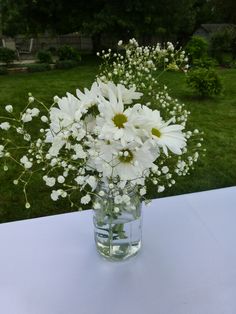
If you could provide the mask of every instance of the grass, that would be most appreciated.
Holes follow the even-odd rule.
[[[173,195],[191,192],[231,186],[236,184],[236,144],[235,146],[236,138],[235,125],[236,117],[236,70],[220,70],[225,88],[224,95],[215,98],[203,99],[193,95],[195,94],[186,87],[184,74],[180,73],[165,73],[160,80],[170,87],[170,94],[182,101],[192,112],[190,123],[192,128],[199,128],[205,132],[205,145],[207,149],[206,156],[199,163],[195,171],[190,176],[179,178],[178,184],[173,188],[162,194],[162,196]],[[31,92],[38,98],[46,103],[50,103],[54,95],[62,96],[68,91],[74,93],[76,88],[89,87],[93,81],[98,69],[97,63],[91,60],[76,68],[68,70],[58,70],[40,73],[35,73],[29,74],[25,73],[14,75],[0,76],[0,114],[4,111],[5,105],[10,103],[19,109],[23,108],[27,100],[27,93]],[[20,187],[14,186],[12,182],[15,177],[15,167],[7,172],[0,171],[0,222],[2,222],[66,212],[72,210],[66,201],[60,202],[51,202],[49,195],[50,190],[36,177],[31,185],[29,192],[32,206],[29,210],[24,208],[24,198]],[[152,197],[157,197],[155,191],[152,191]],[[0,164],[1,170],[4,165]]]
[[[185,104],[191,112],[190,124],[205,132],[205,140],[204,144],[207,149],[206,155],[196,168],[196,171],[187,179],[183,177],[179,178],[179,182],[175,189],[168,191],[166,195],[178,194],[231,186],[236,184],[236,173],[235,169],[236,163],[236,145],[235,147],[236,138],[236,70],[220,70],[219,72],[222,77],[224,88],[224,95],[213,98],[205,99],[195,96],[193,92],[186,87],[184,76],[178,73],[167,73],[163,80],[171,89],[173,94]]]

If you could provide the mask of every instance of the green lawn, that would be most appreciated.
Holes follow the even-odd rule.
[[[162,196],[179,194],[236,185],[236,114],[236,70],[219,70],[224,82],[225,90],[222,96],[210,99],[201,99],[185,86],[185,78],[183,73],[165,73],[160,80],[170,87],[170,94],[179,99],[191,110],[192,114],[190,121],[192,128],[199,128],[205,132],[205,145],[207,149],[206,155],[197,166],[195,171],[191,176],[179,178],[178,184]],[[96,62],[87,62],[77,68],[69,70],[57,70],[43,73],[25,74],[20,74],[4,76],[0,76],[0,113],[3,113],[6,104],[12,104],[20,109],[26,104],[28,92],[32,92],[36,97],[42,100],[46,103],[50,103],[54,95],[63,96],[67,90],[74,93],[76,88],[89,87],[93,81],[98,69]],[[33,180],[35,184],[31,184],[29,195],[32,206],[29,210],[24,208],[24,198],[20,188],[12,184],[15,174],[14,169],[5,173],[0,171],[0,222],[2,222],[65,212],[71,211],[69,205],[66,201],[57,203],[51,201],[49,195],[49,191],[38,177]],[[152,197],[156,196],[154,191]]]

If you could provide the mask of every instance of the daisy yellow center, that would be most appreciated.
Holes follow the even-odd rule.
[[[112,120],[113,120],[114,123],[116,127],[120,128],[124,128],[124,122],[125,124],[128,120],[126,116],[126,115],[123,114],[123,113],[119,113],[115,115]]]
[[[161,132],[156,128],[152,128],[151,132],[152,134],[153,135],[159,138],[161,137]]]
[[[128,149],[123,149],[125,150],[121,150],[121,151],[123,155],[119,156],[119,160],[124,163],[129,163],[133,160],[134,156],[132,152]]]

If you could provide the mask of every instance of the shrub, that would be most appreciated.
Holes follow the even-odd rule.
[[[56,55],[57,54],[57,50],[56,47],[52,46],[51,46],[46,50],[48,51],[52,54],[50,55]]]
[[[29,72],[40,72],[47,71],[51,69],[50,65],[46,63],[35,63],[33,64],[28,64],[27,67]]]
[[[236,60],[235,60],[231,62],[230,67],[234,69],[236,69]]]
[[[79,62],[81,59],[81,57],[78,51],[72,47],[67,45],[64,45],[58,49],[58,56],[60,61],[69,60],[71,60]]]
[[[223,88],[221,80],[219,76],[215,70],[211,69],[198,68],[191,71],[189,71],[187,78],[187,83],[190,87],[194,89],[202,96],[212,96],[221,94]]]
[[[57,61],[55,65],[56,68],[59,69],[67,69],[72,68],[78,66],[79,63],[77,61],[69,60],[64,60],[62,61]]]
[[[231,46],[233,58],[236,59],[236,32],[235,30],[235,35],[232,40]]]
[[[204,58],[197,59],[193,61],[193,66],[196,67],[209,69],[214,67],[218,65],[218,63],[215,59],[207,57],[202,57]]]
[[[233,60],[234,60],[233,57],[232,53],[226,52],[222,54],[222,64],[225,68],[226,67],[230,68],[230,66]]]
[[[226,52],[227,53],[229,54],[233,53],[234,55],[235,51],[236,37],[236,33],[235,29],[231,27],[228,27],[224,29],[213,34],[211,38],[211,53],[213,57],[215,57],[220,64],[225,64],[225,60],[227,64],[227,61],[224,57]]]
[[[12,63],[16,58],[16,55],[14,50],[6,48],[1,47],[0,50],[0,62],[2,62],[8,64]]]
[[[5,68],[7,67],[0,67],[0,75],[4,75],[8,73],[7,69]]]
[[[197,36],[193,36],[190,40],[186,46],[186,51],[190,58],[190,62],[192,62],[197,59],[201,59],[207,57],[209,48],[209,44],[208,43],[203,37]]]
[[[37,59],[38,59],[40,63],[53,63],[52,56],[50,52],[51,51],[44,50],[42,50],[38,52],[37,55]]]

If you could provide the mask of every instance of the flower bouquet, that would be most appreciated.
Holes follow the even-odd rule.
[[[187,130],[187,120],[190,113],[183,105],[169,95],[166,86],[161,86],[158,79],[164,70],[178,70],[187,71],[187,58],[183,50],[176,50],[170,42],[163,48],[158,44],[153,47],[140,47],[135,39],[131,39],[126,46],[120,41],[116,53],[109,50],[100,54],[103,61],[99,73],[90,89],[76,90],[76,96],[68,93],[62,98],[55,96],[52,106],[47,106],[30,94],[28,104],[18,117],[14,115],[14,108],[10,105],[5,106],[8,116],[1,117],[0,130],[1,134],[0,157],[3,161],[5,170],[7,170],[11,162],[15,162],[20,170],[18,177],[14,180],[14,184],[23,184],[26,208],[31,207],[27,194],[27,187],[33,175],[40,172],[43,180],[51,189],[51,200],[56,201],[67,196],[71,205],[81,210],[87,204],[94,209],[95,238],[98,251],[105,257],[115,260],[124,259],[137,253],[141,245],[141,203],[145,198],[150,187],[156,187],[156,192],[160,193],[175,184],[177,176],[186,176],[199,158],[202,137],[198,130]],[[37,133],[34,127],[36,119],[42,124]]]

